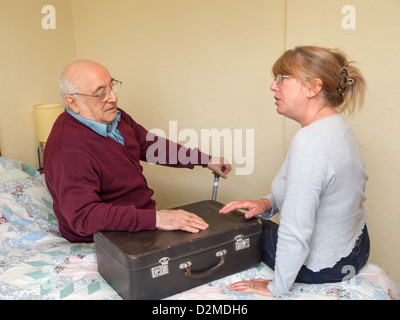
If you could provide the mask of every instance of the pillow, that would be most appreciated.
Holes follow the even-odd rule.
[[[50,241],[54,241],[54,237],[60,238],[57,220],[53,210],[53,200],[45,185],[44,178],[38,171],[27,165],[19,161],[6,158],[0,156],[0,260],[7,257],[14,250],[26,249],[36,244]]]

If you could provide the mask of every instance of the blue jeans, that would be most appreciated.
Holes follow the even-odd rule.
[[[351,253],[346,257],[342,258],[336,265],[331,268],[323,269],[317,272],[312,271],[303,265],[299,272],[295,281],[301,283],[323,283],[340,282],[344,280],[348,280],[357,273],[367,262],[370,250],[370,241],[366,224],[363,231]],[[278,235],[278,225],[271,221],[263,221],[262,230],[261,243],[262,261],[274,270],[275,264],[276,250]]]

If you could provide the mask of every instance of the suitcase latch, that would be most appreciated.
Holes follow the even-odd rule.
[[[236,251],[242,250],[250,247],[250,240],[251,239],[247,238],[245,240],[243,235],[239,235],[235,237],[235,241],[236,241],[235,245],[236,247]]]
[[[169,263],[170,258],[166,257],[159,259],[160,266],[158,266],[151,268],[152,278],[156,278],[167,274],[169,273],[168,261]]]

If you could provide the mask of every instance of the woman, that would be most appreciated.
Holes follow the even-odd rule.
[[[237,209],[247,209],[246,219],[261,214],[265,220],[280,211],[279,226],[269,221],[263,222],[262,243],[262,261],[275,270],[273,281],[259,279],[232,284],[229,289],[244,292],[252,292],[272,296],[283,296],[289,294],[293,282],[315,283],[338,282],[355,275],[366,263],[369,255],[369,239],[366,223],[366,213],[362,204],[366,199],[364,192],[367,179],[363,157],[356,137],[340,112],[348,112],[352,114],[357,106],[363,103],[365,88],[365,82],[360,72],[346,57],[341,51],[316,47],[298,47],[284,53],[274,65],[272,70],[275,80],[270,88],[275,94],[277,112],[300,123],[302,127],[293,138],[286,158],[271,187],[271,194],[259,200],[247,200],[230,202],[221,209],[220,213],[227,213]]]

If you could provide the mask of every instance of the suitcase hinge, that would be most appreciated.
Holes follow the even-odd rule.
[[[235,237],[235,241],[236,241],[235,245],[236,247],[236,251],[237,251],[251,247],[250,246],[250,240],[251,239],[247,238],[245,240],[243,235],[239,235]]]
[[[152,278],[156,278],[167,274],[169,273],[168,261],[169,263],[170,258],[166,257],[159,259],[160,266],[158,266],[151,268]]]

